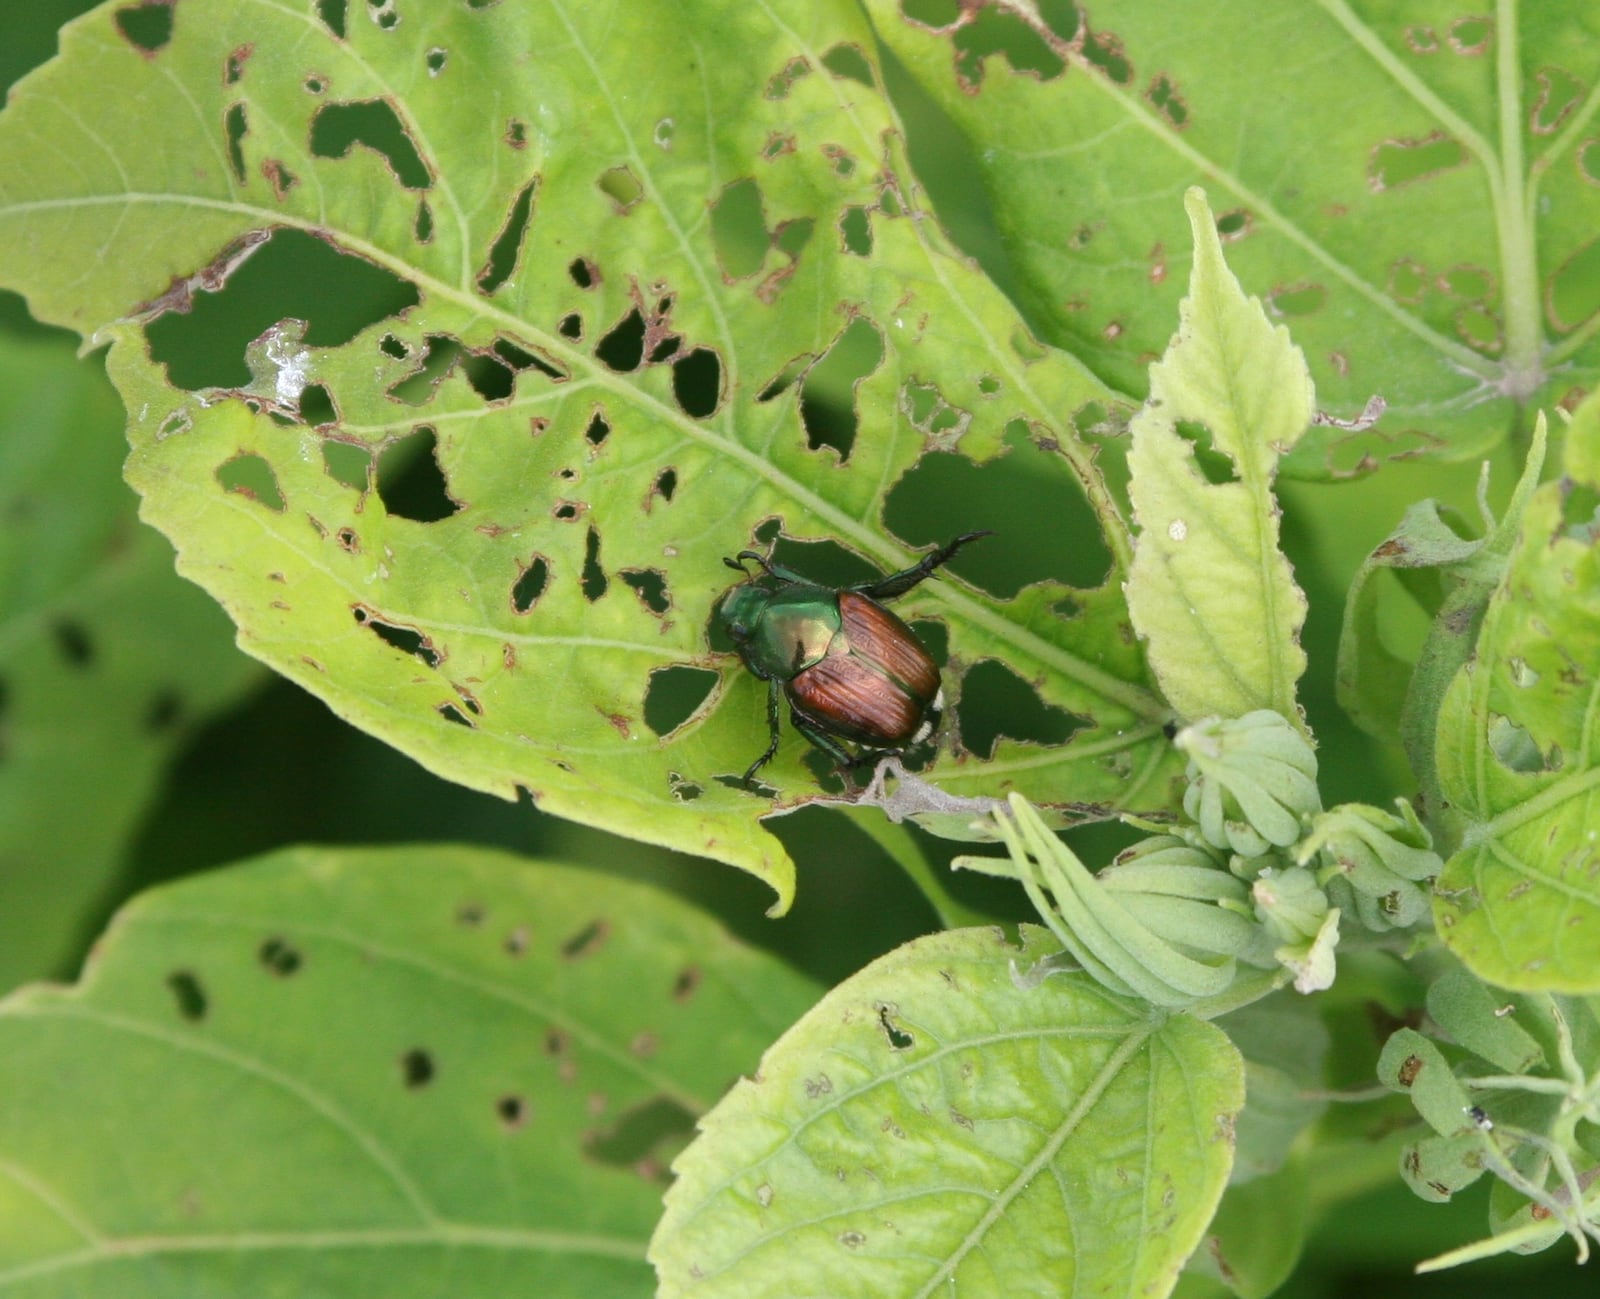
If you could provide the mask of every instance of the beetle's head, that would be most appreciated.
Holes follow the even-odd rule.
[[[718,612],[718,619],[722,628],[736,645],[746,645],[755,634],[771,600],[773,592],[754,582],[734,587],[725,597]]]

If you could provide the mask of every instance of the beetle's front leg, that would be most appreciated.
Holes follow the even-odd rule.
[[[896,597],[913,588],[954,557],[958,550],[973,540],[993,534],[992,530],[981,530],[960,535],[946,545],[924,557],[920,562],[912,567],[884,577],[870,584],[852,588],[870,599],[882,601]]]
[[[774,757],[779,746],[781,737],[780,704],[781,685],[775,677],[768,680],[769,691],[767,711],[770,733],[770,741],[766,751],[746,770],[741,782],[748,787],[757,771]]]

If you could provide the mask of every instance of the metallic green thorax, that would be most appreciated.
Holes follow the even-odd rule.
[[[733,589],[722,607],[721,620],[747,667],[761,679],[789,680],[824,657],[841,626],[837,592],[810,584],[786,583],[776,591],[754,583]]]

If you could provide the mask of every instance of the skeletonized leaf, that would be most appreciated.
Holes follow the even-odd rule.
[[[1019,436],[1046,448],[1066,506],[1107,537],[1111,568],[1095,590],[1042,582],[1003,602],[942,574],[904,600],[903,612],[946,624],[953,687],[967,665],[997,659],[1078,729],[1059,751],[1003,741],[991,766],[944,760],[928,776],[951,787],[1012,785],[1039,801],[1150,808],[1170,804],[1173,770],[1140,648],[1125,635],[1125,528],[1076,426],[1104,421],[1110,393],[1073,358],[1036,344],[998,288],[949,248],[913,181],[864,17],[845,0],[732,6],[679,3],[251,6],[188,0],[162,32],[138,40],[112,4],[63,30],[61,58],[16,87],[0,124],[0,281],[23,290],[38,315],[112,342],[109,366],[131,414],[129,476],[188,574],[229,610],[245,649],[448,779],[651,841],[737,863],[792,897],[792,863],[759,822],[773,801],[735,780],[766,743],[764,688],[707,641],[716,601],[733,580],[720,558],[773,537],[834,541],[883,571],[914,558],[885,528],[885,503],[920,490],[913,470],[930,449],[985,460]],[[332,277],[353,263],[392,281],[392,314],[339,334],[319,307],[267,329],[248,353],[248,379],[195,386],[152,352],[158,325],[247,269],[266,241],[298,236],[334,249]],[[804,743],[791,736],[764,775],[789,805],[817,792]]]

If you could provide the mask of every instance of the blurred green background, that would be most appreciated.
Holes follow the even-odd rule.
[[[320,702],[241,659],[220,613],[202,610],[187,620],[130,615],[120,625],[159,662],[216,663],[214,692],[193,691],[165,709],[159,688],[144,707],[140,745],[119,739],[93,688],[116,692],[115,655],[86,654],[64,609],[90,599],[111,607],[95,584],[122,583],[136,502],[117,474],[124,447],[119,408],[94,355],[72,362],[79,339],[35,324],[17,296],[0,291],[0,373],[15,391],[0,395],[0,475],[0,508],[45,499],[77,528],[20,530],[50,554],[0,549],[0,647],[0,812],[4,910],[0,912],[0,990],[24,978],[72,977],[91,939],[120,902],[146,886],[292,843],[391,843],[438,839],[494,845],[658,883],[715,912],[732,930],[832,983],[899,943],[938,926],[930,905],[875,844],[841,816],[815,808],[772,823],[800,866],[798,902],[781,922],[763,917],[772,895],[747,874],[606,835],[445,783],[332,716]],[[1463,1272],[1414,1278],[1408,1264],[1484,1232],[1483,1186],[1442,1207],[1422,1204],[1400,1185],[1389,1150],[1367,1153],[1358,1142],[1330,1144],[1309,1158],[1315,1226],[1308,1253],[1284,1296],[1492,1295],[1515,1283],[1554,1296],[1594,1292],[1564,1244],[1544,1259],[1477,1265]],[[1470,516],[1477,466],[1407,463],[1358,484],[1285,488],[1285,542],[1311,604],[1304,638],[1312,666],[1302,696],[1322,749],[1324,799],[1387,802],[1408,788],[1403,762],[1359,733],[1338,713],[1332,690],[1334,656],[1349,576],[1415,498],[1440,496]],[[970,577],[1000,594],[1046,576],[1079,583],[1098,581],[1104,548],[1095,535],[1045,544],[1057,522],[1042,452],[1021,440],[1006,457],[980,469],[952,455],[929,456],[920,490],[890,504],[890,527],[919,547],[970,527],[1004,527],[1003,545],[973,559]],[[154,331],[159,354],[190,383],[229,382],[247,341],[288,313],[351,329],[391,310],[392,281],[329,283],[324,247],[312,240],[276,240],[218,295]],[[1010,275],[959,137],[932,105],[889,67],[919,174],[953,236],[1004,286]],[[92,6],[81,0],[37,0],[0,15],[0,86],[55,55],[57,28]],[[971,694],[992,732],[1048,742],[1057,723],[1030,706],[1031,692],[1001,672]],[[23,731],[27,647],[46,645],[81,687],[62,694],[55,736]],[[1020,896],[997,881],[962,875],[950,886],[966,903],[1005,919],[1025,915]],[[47,803],[25,779],[31,745],[71,739],[72,752],[51,752],[56,772]],[[31,420],[71,431],[53,468],[28,467]],[[1117,826],[1075,831],[1074,845],[1090,864],[1102,864],[1126,838]],[[1493,499],[1503,500],[1517,470],[1508,450],[1494,465]],[[930,860],[941,866],[956,848],[918,835]],[[167,559],[152,566],[151,581],[182,588]],[[61,827],[77,817],[96,832],[87,846]],[[77,536],[83,553],[64,559],[57,536]],[[42,936],[36,960],[23,936]]]

